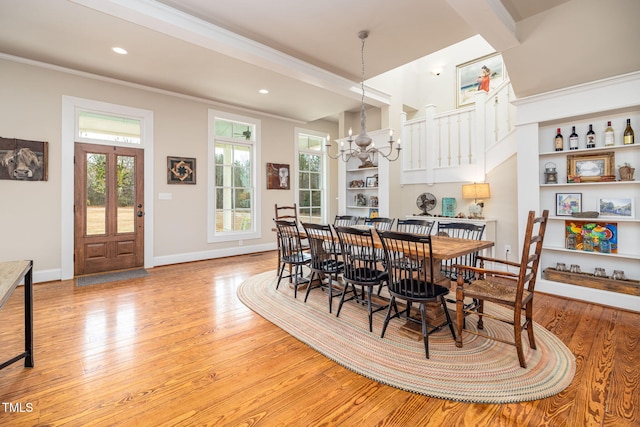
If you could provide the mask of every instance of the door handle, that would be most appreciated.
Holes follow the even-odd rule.
[[[142,217],[144,215],[143,211],[138,211],[137,214],[138,217]]]

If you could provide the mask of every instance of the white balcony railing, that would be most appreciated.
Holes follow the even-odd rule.
[[[490,150],[510,136],[514,130],[515,116],[515,108],[511,103],[514,97],[510,82],[507,80],[490,93],[478,92],[473,106],[437,114],[435,105],[426,106],[425,117],[409,121],[403,121],[402,127],[403,153],[403,164],[402,183],[406,184],[467,181],[484,181],[488,163],[494,165],[498,162],[486,162],[486,153],[500,151],[501,156],[505,155],[504,150]],[[515,144],[511,148],[515,153]]]

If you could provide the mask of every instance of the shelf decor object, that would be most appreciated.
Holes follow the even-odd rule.
[[[598,210],[600,217],[635,218],[634,207],[634,199],[630,197],[626,197],[622,198],[598,198]]]
[[[482,214],[482,210],[484,206],[484,202],[482,199],[491,198],[490,186],[489,183],[475,183],[469,184],[462,185],[462,199],[474,199],[474,203],[470,206],[469,210],[471,218],[483,218]]]
[[[610,253],[617,253],[618,249],[618,240],[617,223],[613,222],[595,221],[581,221],[565,220],[565,241],[570,234],[576,235],[576,250],[592,252],[600,252],[600,242],[605,239],[609,241]]]
[[[579,177],[578,181],[574,178],[574,182],[588,182],[615,181],[614,168],[614,151],[607,151],[598,153],[584,154],[575,154],[567,156],[567,177]]]
[[[455,216],[456,206],[456,199],[452,197],[443,197],[442,200],[442,215],[445,217],[453,217]]]
[[[556,193],[556,216],[571,216],[575,213],[582,212],[582,193]]]

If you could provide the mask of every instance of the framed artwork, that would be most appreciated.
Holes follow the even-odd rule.
[[[367,177],[366,180],[366,187],[377,187],[377,178],[375,177]]]
[[[191,158],[177,157],[167,156],[167,184],[196,184],[196,158]]]
[[[267,163],[267,189],[271,189],[290,190],[290,169],[288,164]]]
[[[379,216],[379,210],[376,208],[370,208],[369,211],[369,218],[378,218]]]
[[[565,220],[565,239],[570,234],[576,234],[576,250],[583,250],[583,246],[584,238],[588,236],[593,240],[593,252],[600,252],[599,243],[601,239],[605,238],[609,241],[611,253],[618,253],[617,234],[617,223],[613,222],[611,223],[604,221],[573,221]]]
[[[30,181],[48,181],[48,142],[26,140],[11,138],[4,138],[0,137],[0,179],[7,180]]]
[[[493,89],[505,80],[505,70],[502,56],[498,53],[494,53],[456,66],[456,102],[457,108],[464,107],[475,104],[474,95],[480,90],[484,90],[488,92]]]
[[[614,152],[611,151],[589,154],[576,154],[567,156],[567,177],[574,177],[573,181],[576,182],[575,177],[579,177],[577,182],[602,181],[611,180],[615,179],[614,170]]]
[[[581,212],[582,210],[582,193],[556,193],[556,216],[570,216],[574,213]]]
[[[455,216],[456,204],[456,199],[451,197],[443,197],[442,200],[442,215],[445,217],[453,217]]]
[[[605,217],[634,218],[635,218],[634,205],[634,199],[629,197],[630,198],[599,198],[598,203],[598,211],[600,216]]]

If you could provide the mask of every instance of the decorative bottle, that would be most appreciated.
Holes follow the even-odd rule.
[[[611,125],[611,121],[607,121],[607,129],[606,127],[605,132],[604,141],[605,139],[604,145],[607,146],[614,146],[615,144],[615,135],[614,130]]]
[[[623,141],[624,145],[627,145],[634,144],[634,132],[632,128],[631,129],[630,119],[627,119],[626,126],[623,137]]]
[[[606,237],[602,237],[599,242],[599,251],[602,253],[610,253],[611,251],[610,242]]]
[[[576,150],[579,148],[578,145],[578,136],[575,130],[575,126],[573,126],[572,129],[572,133],[570,134],[569,141],[569,149],[572,150]]]
[[[589,130],[586,135],[586,148],[595,148],[596,146],[596,135],[592,128],[592,124],[589,125]]]
[[[555,151],[563,151],[563,137],[561,133],[561,129],[559,128],[557,128],[557,133],[555,137]]]

